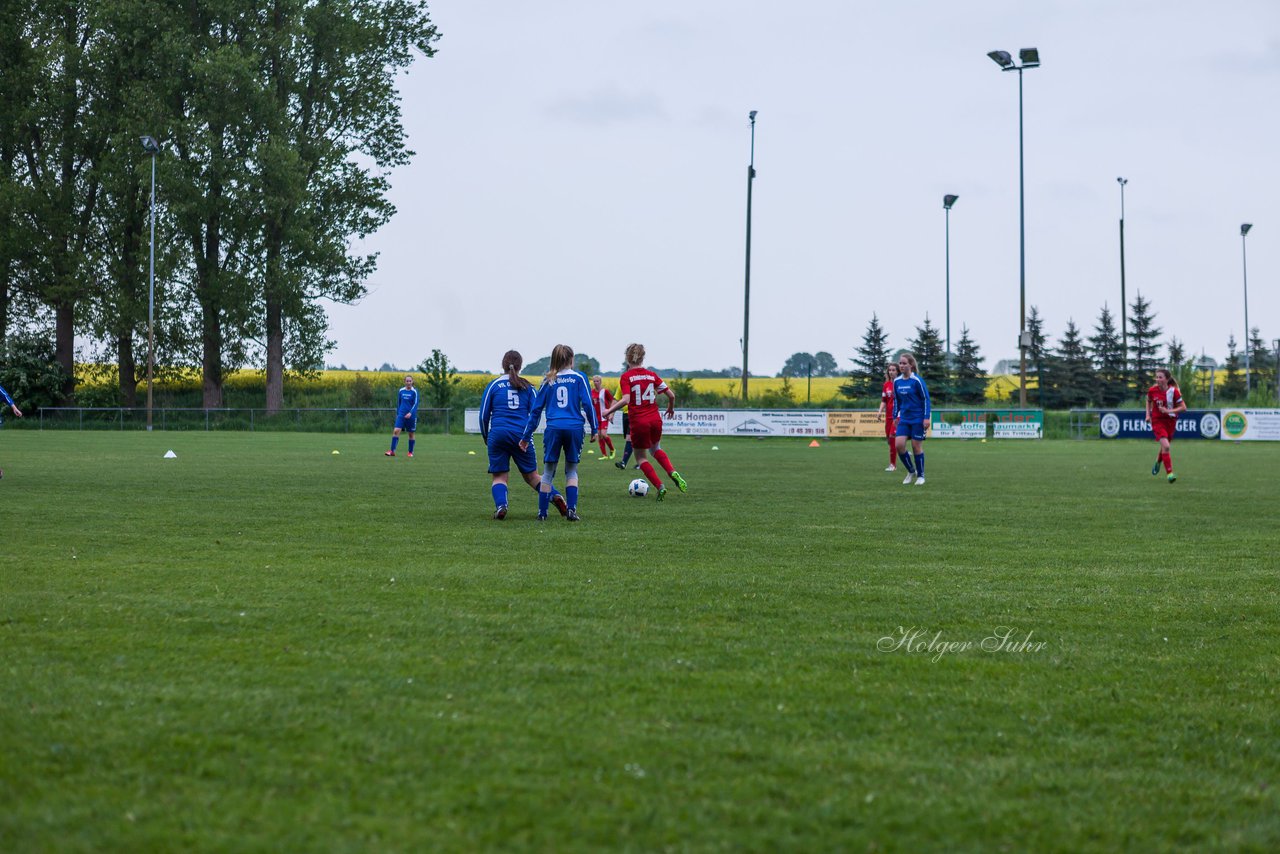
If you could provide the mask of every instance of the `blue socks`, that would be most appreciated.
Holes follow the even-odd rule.
[[[492,485],[492,491],[495,509],[507,504],[508,502],[508,488],[507,484],[501,483],[496,483]]]
[[[408,442],[408,453],[413,454],[416,440],[411,438]]]
[[[922,452],[914,455],[916,472],[920,477],[924,477],[925,466],[924,459],[924,453]]]
[[[539,516],[547,516],[551,498],[551,492],[539,490],[538,494],[539,510]]]
[[[917,472],[913,465],[910,454],[905,451],[898,453],[899,459],[908,472],[915,475]]]
[[[398,444],[399,438],[398,436],[393,436],[391,440],[391,450],[394,452],[396,449]]]
[[[578,494],[578,486],[566,486],[566,498],[567,504],[570,509],[576,509]]]

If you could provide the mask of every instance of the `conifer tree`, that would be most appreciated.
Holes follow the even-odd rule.
[[[953,367],[954,373],[953,384],[954,394],[957,402],[980,405],[985,402],[986,382],[986,374],[981,364],[984,360],[976,343],[972,340],[967,326],[962,326],[962,333],[953,356]]]
[[[1059,374],[1058,394],[1059,405],[1069,407],[1083,407],[1088,405],[1093,398],[1097,384],[1097,378],[1084,340],[1079,329],[1073,321],[1069,319],[1066,330],[1060,338],[1056,356]]]
[[[1162,330],[1154,325],[1155,317],[1150,301],[1145,299],[1139,291],[1130,307],[1130,313],[1128,334],[1131,375],[1133,387],[1138,394],[1143,394],[1154,382],[1154,371],[1160,367],[1158,357],[1158,339]]]
[[[929,389],[931,399],[937,401],[946,401],[950,394],[950,380],[944,344],[939,331],[931,322],[926,314],[924,325],[916,328],[916,337],[909,342],[909,347],[917,362],[917,371],[924,379]]]
[[[1093,401],[1100,406],[1112,407],[1124,400],[1128,394],[1125,372],[1123,345],[1108,307],[1103,306],[1094,330],[1094,335],[1090,337],[1088,351],[1092,360],[1096,378]]]
[[[890,356],[887,344],[889,335],[880,324],[877,316],[874,314],[863,337],[862,343],[856,350],[852,360],[854,367],[849,376],[849,382],[840,387],[840,393],[849,398],[878,397],[882,385],[885,369]]]

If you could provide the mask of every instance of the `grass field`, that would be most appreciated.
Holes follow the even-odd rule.
[[[878,441],[828,441],[671,439],[665,444],[692,488],[661,503],[625,495],[626,474],[589,456],[583,463],[582,524],[533,522],[534,494],[513,488],[511,518],[494,523],[479,438],[428,437],[414,460],[382,458],[385,436],[2,432],[0,496],[0,851],[727,850],[1276,850],[1280,844],[1280,606],[1277,596],[1280,446],[1177,442],[1178,484],[1151,477],[1152,444],[1137,442],[930,442],[926,487],[902,487]]]

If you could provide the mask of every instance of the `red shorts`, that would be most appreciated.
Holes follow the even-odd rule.
[[[1172,440],[1175,436],[1176,430],[1176,420],[1172,421],[1166,421],[1158,419],[1152,419],[1152,428],[1155,440],[1164,439]]]
[[[632,419],[630,425],[631,431],[630,435],[633,447],[639,449],[649,449],[658,445],[661,439],[663,423],[660,417],[655,419],[643,421]]]

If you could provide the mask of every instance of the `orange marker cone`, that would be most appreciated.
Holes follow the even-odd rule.
[[[820,447],[819,442],[815,439],[810,442],[809,447]]]

